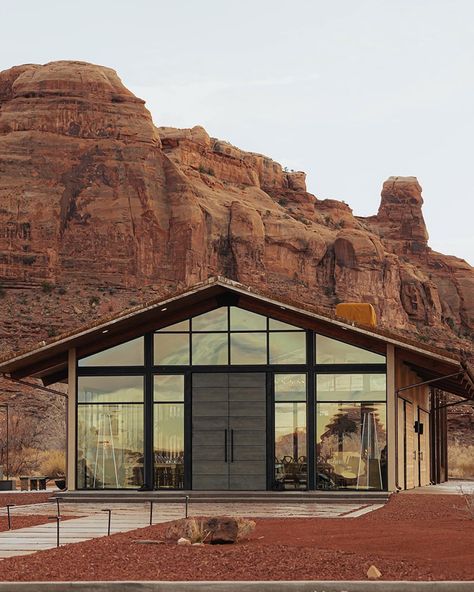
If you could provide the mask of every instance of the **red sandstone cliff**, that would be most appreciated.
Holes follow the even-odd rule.
[[[267,157],[237,149],[229,143],[211,138],[201,126],[183,130],[155,126],[143,102],[125,88],[113,70],[80,62],[55,62],[44,65],[24,65],[0,72],[0,350],[13,351],[79,325],[96,316],[134,304],[154,294],[189,285],[214,275],[223,275],[254,287],[267,285],[276,293],[332,310],[338,301],[351,300],[372,302],[383,325],[402,331],[417,331],[421,338],[449,347],[469,347],[474,327],[474,273],[465,261],[433,252],[428,245],[428,236],[422,214],[421,188],[415,178],[392,177],[384,183],[379,211],[368,219],[354,216],[349,206],[340,201],[319,199],[306,191],[304,173],[285,172],[280,165]]]

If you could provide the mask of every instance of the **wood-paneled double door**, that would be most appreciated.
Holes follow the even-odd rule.
[[[191,441],[192,457],[192,488],[196,490],[267,490],[267,418],[266,373],[193,373],[192,382],[192,437]]]
[[[398,461],[399,485],[404,489],[410,489],[415,487],[428,485],[430,481],[430,416],[428,412],[422,409],[412,402],[399,397],[398,402],[398,444],[399,456]]]

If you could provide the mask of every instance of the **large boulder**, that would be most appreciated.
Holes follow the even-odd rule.
[[[165,539],[172,541],[177,541],[185,539],[193,543],[197,543],[206,542],[212,544],[231,544],[249,536],[255,528],[255,522],[250,520],[225,516],[216,516],[212,517],[198,517],[186,518],[172,522],[167,529],[165,533]]]

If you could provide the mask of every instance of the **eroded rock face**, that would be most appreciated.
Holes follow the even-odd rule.
[[[381,205],[376,216],[357,218],[347,204],[334,200],[320,200],[306,191],[304,172],[288,172],[268,157],[238,149],[227,142],[210,137],[201,126],[182,130],[155,126],[143,102],[126,89],[113,70],[81,62],[56,62],[44,65],[22,65],[0,73],[0,283],[1,287],[0,336],[2,350],[12,351],[165,292],[220,274],[256,288],[270,288],[277,298],[286,296],[330,312],[340,300],[363,301],[374,304],[381,324],[402,331],[416,332],[425,340],[452,347],[466,347],[474,325],[474,286],[472,269],[465,261],[431,252],[423,218],[421,188],[414,177],[392,177],[383,184]]]

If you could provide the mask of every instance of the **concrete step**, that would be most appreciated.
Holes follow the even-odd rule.
[[[124,491],[73,491],[56,493],[54,497],[58,497],[65,502],[78,503],[143,503],[152,501],[158,503],[184,503],[187,495],[190,503],[205,503],[209,504],[224,503],[262,503],[266,504],[271,503],[285,504],[290,503],[323,503],[327,504],[350,503],[366,504],[385,503],[388,499],[390,494],[386,492],[320,492],[316,491],[300,492],[195,492],[191,491],[173,492],[149,491],[151,492],[137,491],[130,492]]]

